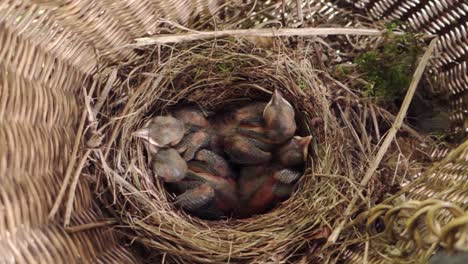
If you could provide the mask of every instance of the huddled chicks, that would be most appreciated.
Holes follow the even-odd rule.
[[[257,102],[240,108],[226,115],[214,115],[193,107],[184,107],[172,112],[169,116],[156,116],[143,128],[136,131],[133,135],[147,140],[152,157],[151,163],[154,174],[163,179],[176,194],[175,204],[195,215],[205,219],[220,219],[224,217],[246,217],[264,212],[290,195],[294,188],[294,184],[301,175],[300,170],[308,154],[308,147],[312,137],[295,136],[296,128],[294,108],[276,89],[269,103]]]

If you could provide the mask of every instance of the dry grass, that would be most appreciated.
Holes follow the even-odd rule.
[[[351,14],[316,1],[275,1],[257,1],[236,7],[236,1],[228,1],[220,9],[221,16],[191,23],[192,30],[166,20],[159,33],[174,34],[155,38],[147,38],[121,49],[130,49],[140,56],[130,61],[121,61],[114,65],[105,65],[99,70],[89,91],[84,91],[86,108],[83,114],[64,182],[50,216],[54,216],[69,190],[65,219],[66,226],[72,210],[75,189],[83,167],[94,181],[95,194],[114,218],[66,228],[70,233],[113,224],[130,241],[143,246],[147,262],[192,263],[335,263],[347,257],[350,251],[363,249],[365,262],[373,257],[394,261],[398,259],[381,233],[391,233],[389,227],[401,225],[388,204],[411,186],[423,180],[411,178],[431,163],[425,145],[430,140],[402,122],[405,110],[397,116],[375,104],[363,95],[362,88],[368,84],[349,64],[358,54],[380,44],[384,27],[358,14]],[[293,196],[269,213],[242,220],[206,221],[191,217],[172,205],[173,194],[167,192],[161,180],[155,178],[149,167],[146,146],[130,136],[134,130],[141,127],[150,117],[168,112],[171,108],[194,103],[212,111],[226,111],[253,100],[267,100],[274,88],[280,89],[296,109],[299,134],[314,136],[312,150],[304,173]],[[429,204],[409,202],[401,204],[412,206],[413,211],[443,209],[450,206],[436,202]],[[392,222],[383,229],[380,219],[388,214]],[[336,74],[338,66],[350,68],[347,74]],[[419,253],[413,250],[402,257],[409,258]],[[411,236],[416,239],[419,235],[413,227]],[[439,234],[448,234],[454,230],[445,230]],[[279,25],[289,28],[270,29]],[[203,33],[197,30],[218,30]],[[429,255],[433,251],[425,250],[423,254]],[[109,49],[108,53],[123,52]],[[389,203],[375,206],[384,200]],[[408,245],[400,242],[397,247]],[[420,220],[411,217],[413,223]]]
[[[89,165],[85,168],[95,177],[95,191],[97,196],[119,222],[117,229],[130,240],[144,246],[148,262],[165,260],[171,263],[242,263],[286,262],[314,263],[337,262],[349,249],[366,244],[368,256],[376,254],[366,241],[370,238],[358,224],[343,226],[335,244],[325,244],[331,233],[339,227],[341,222],[358,215],[377,204],[409,182],[425,165],[414,160],[428,161],[427,149],[420,145],[427,139],[403,123],[406,136],[396,138],[383,154],[380,164],[365,185],[360,185],[389,128],[397,117],[363,97],[360,89],[365,83],[357,74],[337,75],[333,70],[336,65],[351,61],[357,54],[381,41],[379,34],[383,28],[363,17],[353,15],[351,21],[344,11],[339,17],[325,11],[315,13],[315,20],[304,20],[305,13],[320,10],[317,3],[306,7],[306,11],[289,4],[289,11],[296,9],[303,27],[336,27],[352,25],[356,28],[375,28],[370,36],[343,35],[270,38],[253,34],[270,30],[250,30],[249,36],[235,33],[219,38],[200,40],[197,32],[168,21],[164,33],[190,32],[195,40],[173,44],[159,44],[137,43],[125,48],[136,49],[140,56],[134,60],[104,67],[95,78],[96,93],[89,92],[90,97],[96,98],[95,103],[86,98],[88,108],[83,118],[81,129],[92,151],[87,151]],[[279,88],[296,109],[299,134],[314,136],[312,150],[304,173],[293,196],[269,213],[242,220],[204,221],[186,214],[172,205],[173,194],[167,192],[161,180],[155,179],[148,165],[147,151],[144,144],[130,136],[134,130],[141,127],[151,116],[164,114],[174,107],[195,103],[210,111],[226,111],[253,100],[267,100],[274,88]],[[239,7],[223,6],[223,29],[262,28],[278,24],[276,10],[281,7],[281,3],[264,4],[260,1],[251,6]],[[218,21],[208,20],[191,25],[197,29],[218,29]],[[290,26],[297,22],[292,14],[281,22]],[[115,222],[104,220],[90,226],[101,226]],[[343,214],[348,207],[352,207],[348,215]],[[88,126],[82,126],[87,116]],[[360,32],[346,28],[346,32]],[[85,229],[90,227],[82,226],[74,229]],[[311,28],[311,32],[324,32]],[[80,163],[87,158],[82,155]]]
[[[398,147],[390,148],[385,154],[382,162],[366,187],[360,185],[369,163],[378,149],[384,128],[374,127],[385,123],[378,106],[361,98],[360,92],[344,84],[349,82],[345,79],[338,80],[324,67],[323,55],[333,56],[333,47],[320,40],[286,45],[279,39],[225,38],[171,45],[147,46],[140,51],[145,55],[134,61],[119,65],[113,70],[102,73],[104,77],[117,69],[118,73],[112,89],[103,88],[108,95],[97,116],[97,122],[105,142],[93,151],[94,170],[98,177],[96,188],[98,195],[114,215],[121,219],[122,232],[147,248],[155,250],[150,253],[179,263],[194,262],[204,263],[239,262],[260,262],[281,260],[298,261],[306,255],[309,261],[335,261],[347,247],[364,242],[367,237],[354,228],[343,229],[337,244],[324,246],[326,239],[344,217],[343,212],[356,196],[356,205],[350,214],[355,215],[382,200],[385,193],[393,193],[409,175],[420,169],[419,165],[406,160],[408,153],[402,153]],[[307,168],[292,197],[269,213],[242,220],[204,221],[190,216],[171,205],[172,198],[159,179],[155,179],[148,165],[147,152],[144,145],[129,135],[143,125],[151,116],[164,114],[173,107],[189,104],[197,104],[210,111],[226,111],[252,100],[268,100],[271,90],[279,88],[296,109],[299,134],[314,136],[312,151],[307,163]],[[403,158],[400,162],[391,159],[395,155]],[[252,42],[263,45],[264,49],[257,48]],[[297,49],[298,45],[307,45],[307,48]],[[411,139],[411,144],[417,144],[417,139]],[[391,181],[395,182],[394,187],[387,184]]]

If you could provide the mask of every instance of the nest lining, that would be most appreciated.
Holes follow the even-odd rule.
[[[119,65],[116,86],[102,112],[109,122],[110,131],[114,132],[118,129],[117,137],[110,148],[106,166],[98,171],[105,176],[98,185],[102,200],[114,215],[121,219],[126,235],[150,249],[157,249],[150,254],[160,255],[177,262],[187,261],[205,263],[257,261],[271,261],[275,259],[299,259],[305,254],[314,255],[314,248],[322,244],[335,226],[352,197],[358,195],[363,199],[356,212],[383,199],[385,193],[393,193],[406,176],[420,169],[420,164],[408,163],[398,165],[390,158],[402,150],[397,147],[389,150],[386,159],[366,189],[360,189],[359,184],[369,160],[378,143],[377,132],[371,119],[383,120],[378,111],[371,115],[369,111],[379,108],[370,102],[361,102],[349,94],[354,92],[343,88],[343,80],[339,81],[323,69],[323,56],[333,57],[330,50],[319,56],[313,51],[296,49],[279,41],[268,42],[268,49],[261,49],[252,44],[252,40],[225,38],[222,39],[146,48],[142,51],[145,55],[130,63]],[[251,101],[267,101],[273,89],[280,89],[285,97],[295,108],[299,135],[313,135],[313,141],[305,171],[293,195],[271,212],[246,219],[234,219],[219,221],[207,221],[193,217],[172,205],[173,195],[166,190],[161,180],[154,178],[147,160],[147,151],[143,144],[130,136],[133,131],[143,126],[151,116],[165,114],[174,107],[196,104],[207,110],[217,112],[230,110]],[[338,258],[345,250],[339,245],[322,250],[316,257],[322,261],[327,259]],[[364,235],[354,230],[348,230],[341,235],[346,240],[357,242],[364,240]],[[416,144],[414,139],[400,144]],[[119,119],[110,118],[120,112]],[[120,128],[114,124],[121,119]]]

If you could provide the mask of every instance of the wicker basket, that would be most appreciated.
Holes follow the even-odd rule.
[[[105,52],[134,42],[136,38],[160,31],[161,17],[184,24],[191,22],[196,15],[209,16],[219,8],[215,0],[196,1],[184,0],[142,0],[138,1],[108,0],[14,1],[0,0],[0,263],[138,263],[138,254],[118,242],[118,234],[107,227],[114,220],[105,218],[93,199],[88,183],[89,174],[77,177],[75,196],[71,219],[64,219],[65,207],[56,200],[68,196],[62,183],[72,176],[73,167],[68,166],[70,160],[80,143],[76,138],[80,120],[87,117],[82,113],[86,103],[81,100],[84,87],[89,86],[96,70],[98,58],[110,64],[116,60],[133,57],[137,54],[124,48],[121,52]],[[450,94],[452,105],[450,114],[453,132],[461,134],[468,128],[468,106],[466,92],[468,88],[467,62],[468,46],[468,3],[462,0],[437,1],[393,0],[331,1],[327,4],[317,0],[285,2],[295,5],[299,2],[307,2],[322,14],[333,13],[336,5],[357,13],[368,13],[376,19],[405,21],[415,30],[440,36],[436,48],[441,55],[433,63],[432,67],[443,85],[444,92]],[[463,210],[466,219],[468,207],[468,147],[463,136],[459,147],[454,149],[436,149],[434,153],[441,161],[430,168],[428,180],[407,191],[407,197],[415,200],[438,199],[456,204]],[[360,247],[348,253],[351,263],[363,262],[364,254]],[[387,261],[372,259],[368,261],[378,263]],[[69,228],[64,228],[63,221],[69,222]]]

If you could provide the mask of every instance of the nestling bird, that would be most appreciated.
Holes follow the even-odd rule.
[[[204,219],[212,220],[216,220],[221,218],[227,214],[217,207],[217,201],[216,194],[213,188],[208,183],[198,182],[196,187],[188,189],[180,195],[176,197],[175,204],[181,207],[189,212],[194,215]],[[178,185],[182,185],[183,182],[177,183]],[[188,184],[187,187],[190,185],[194,185],[196,184]],[[194,183],[196,182],[190,181]]]
[[[198,187],[204,183],[200,181],[186,180],[184,178],[184,180],[176,182],[170,183],[169,184],[170,189],[179,194],[183,193],[187,191],[195,188]]]
[[[227,135],[232,133],[235,129],[241,125],[262,126],[264,122],[262,114],[265,107],[267,103],[251,103],[232,112],[226,115],[216,116],[213,122],[213,130],[217,132],[217,134],[222,135]]]
[[[307,157],[308,153],[308,149],[312,136],[303,137],[299,136],[295,136],[283,145],[277,149],[276,153],[276,158],[282,166],[287,167],[296,166],[304,163]]]
[[[180,153],[184,153],[183,157],[186,161],[190,161],[194,158],[195,154],[199,149],[209,146],[211,141],[211,134],[208,132],[204,130],[200,130],[198,131],[192,132],[184,137],[181,141],[176,147],[177,151]]]
[[[198,151],[195,157],[196,160],[206,163],[207,167],[216,175],[225,178],[236,178],[235,174],[231,168],[229,164],[223,157],[219,155],[214,152],[207,149],[203,149],[199,151]]]
[[[188,168],[186,163],[175,149],[171,148],[162,148],[157,153],[153,154],[153,158],[151,166],[153,171],[157,176],[162,178],[166,182],[176,182],[182,180],[185,176]]]
[[[266,130],[263,124],[261,124],[257,125],[252,123],[250,124],[241,124],[232,130],[232,134],[238,134],[243,136],[246,137],[252,138],[265,143],[272,145],[275,143],[266,136]]]
[[[173,116],[183,122],[189,131],[195,131],[201,129],[205,129],[209,127],[210,125],[209,121],[207,119],[208,116],[212,114],[211,112],[206,112],[199,108],[188,106],[190,107],[183,107],[172,112]]]
[[[254,138],[244,136],[237,134],[233,134],[225,137],[223,141],[224,150],[231,162],[244,165],[252,165],[264,163],[270,161],[272,157],[271,151],[273,146],[270,144]]]
[[[263,113],[263,117],[265,121],[266,134],[269,139],[276,143],[282,143],[286,141],[292,137],[296,131],[295,114],[294,110],[292,106],[288,101],[284,99],[280,92],[276,88],[271,99],[265,108]]]
[[[252,198],[252,196],[260,187],[266,180],[266,167],[263,165],[256,166],[250,166],[242,167],[239,174],[238,181],[238,191],[241,202],[246,202]]]
[[[263,112],[265,108],[267,105],[267,103],[259,102],[255,102],[257,103],[251,103],[234,111],[231,118],[235,123],[236,125],[243,124],[255,124],[257,125],[263,123]]]
[[[292,192],[294,188],[292,184],[295,181],[300,177],[300,173],[289,169],[281,169],[273,167],[260,169],[251,169],[249,172],[254,174],[245,174],[241,173],[241,178],[239,181],[239,192],[244,204],[241,211],[241,216],[246,217],[255,214],[263,213],[276,203],[288,197]]]
[[[259,166],[254,166],[244,167],[241,169],[238,181],[239,187],[239,192],[241,199],[245,201],[250,199],[255,192],[266,182],[268,177],[269,177],[275,180],[275,182],[282,184],[291,184],[295,181],[300,177],[299,173],[293,170],[285,168],[281,169],[276,166],[261,165]]]
[[[218,154],[225,153],[231,158],[233,162],[238,162],[239,164],[248,164],[251,159],[249,156],[250,149],[253,150],[251,156],[254,157],[251,164],[257,164],[271,159],[271,153],[269,153],[271,140],[269,140],[265,134],[264,123],[262,115],[266,103],[253,103],[239,109],[229,115],[220,117],[213,121],[213,130],[215,135],[212,142],[211,149]],[[243,160],[244,158],[250,160],[246,163]],[[261,161],[256,161],[258,156]]]
[[[151,119],[148,125],[134,132],[132,135],[138,137],[142,138],[148,141],[150,145],[157,147],[173,146],[179,143],[185,133],[185,127],[183,122],[173,117],[167,116],[158,116]]]
[[[187,190],[180,195],[176,197],[175,203],[185,209],[192,211],[197,209],[205,205],[215,197],[215,191],[208,183],[204,183],[194,188]]]
[[[187,179],[193,181],[200,181],[209,184],[213,188],[215,192],[215,196],[214,203],[215,207],[221,210],[224,214],[228,214],[234,211],[235,212],[239,206],[239,201],[237,195],[237,190],[235,181],[229,178],[223,178],[212,174],[208,172],[196,172],[189,170],[187,174]]]

